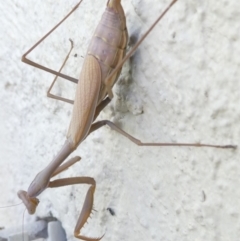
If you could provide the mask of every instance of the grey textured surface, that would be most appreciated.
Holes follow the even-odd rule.
[[[240,1],[204,1],[180,0],[140,47],[133,57],[131,63],[132,78],[127,81],[121,80],[115,90],[115,100],[104,110],[99,119],[109,119],[115,122],[125,130],[143,141],[168,142],[203,142],[221,144],[239,144],[240,129],[239,124],[240,111],[239,102],[240,90],[239,45]],[[240,232],[239,151],[200,148],[139,148],[108,128],[103,128],[91,135],[76,151],[82,157],[82,161],[60,176],[93,176],[97,182],[94,207],[99,212],[94,212],[93,218],[83,229],[84,234],[95,237],[100,236],[105,232],[104,240],[180,240],[238,241]],[[71,106],[46,98],[46,91],[54,76],[21,63],[21,55],[68,12],[77,1],[55,1],[51,0],[37,1],[12,1],[1,1],[0,82],[1,119],[0,132],[0,176],[0,205],[9,205],[19,202],[16,194],[18,189],[27,189],[34,176],[47,164],[56,153],[64,141],[71,114]],[[32,54],[31,58],[54,69],[58,69],[69,47],[68,39],[72,38],[75,43],[75,48],[64,72],[75,77],[79,76],[81,64],[90,38],[105,6],[106,0],[96,1],[89,0],[83,2],[79,9],[66,23]],[[84,185],[45,191],[40,197],[41,202],[37,211],[38,215],[47,216],[50,211],[61,220],[67,234],[68,240],[73,240],[73,230],[87,189]],[[139,38],[159,14],[169,1],[145,0],[122,0],[126,13],[129,32],[132,41]],[[0,210],[0,226],[7,227],[22,223],[23,206],[19,206]],[[74,95],[74,85],[61,81],[54,91],[70,98]],[[110,206],[117,213],[112,217],[107,210]],[[31,217],[25,214],[25,222],[31,221]]]

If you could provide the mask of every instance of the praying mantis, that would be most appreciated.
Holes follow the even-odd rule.
[[[111,93],[108,94],[111,95]],[[81,236],[81,238],[82,238],[82,237]],[[86,239],[85,238],[85,240],[86,240]]]

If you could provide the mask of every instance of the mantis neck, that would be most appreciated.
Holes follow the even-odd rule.
[[[44,168],[43,172],[45,172],[46,176],[50,177],[49,178],[49,179],[51,178],[53,174],[57,169],[65,160],[73,151],[74,149],[72,143],[67,139],[62,147],[58,153],[46,168]]]
[[[71,142],[67,139],[62,147],[58,153],[54,158],[49,165],[36,175],[36,176],[30,185],[27,192],[29,197],[35,197],[39,195],[41,193],[47,188],[50,181],[50,179],[54,174],[54,173],[69,155],[73,152],[74,148]]]

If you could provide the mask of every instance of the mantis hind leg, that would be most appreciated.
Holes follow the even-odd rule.
[[[46,67],[35,62],[27,58],[27,55],[30,53],[44,40],[55,30],[74,12],[79,6],[82,1],[82,0],[75,5],[75,6],[67,15],[45,35],[35,44],[22,56],[22,62],[43,70],[47,72],[51,73],[57,76],[59,76],[63,78],[73,82],[76,83],[78,82],[78,79],[68,76],[59,72]]]
[[[139,146],[182,146],[201,147],[220,148],[226,148],[235,149],[238,147],[235,145],[214,145],[210,144],[192,143],[161,143],[147,142],[143,142],[129,134],[117,126],[112,122],[108,120],[104,120],[100,121],[93,123],[90,129],[89,134],[94,131],[102,127],[103,126],[108,125],[111,129],[116,131],[120,134],[127,138],[134,143]]]

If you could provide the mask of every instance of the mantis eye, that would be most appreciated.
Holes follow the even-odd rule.
[[[29,201],[26,206],[26,203],[25,205],[27,209],[29,214],[34,214],[39,203],[39,200],[36,198],[29,198]]]

